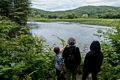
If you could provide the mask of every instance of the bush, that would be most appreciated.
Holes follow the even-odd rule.
[[[21,28],[21,32],[20,30],[19,33],[21,35],[14,37],[10,38],[8,34],[10,30],[19,25],[16,24],[8,21],[6,21],[1,23],[0,22],[1,27],[0,28],[0,35],[1,33],[2,37],[0,37],[0,79],[3,80],[49,80],[51,78],[53,80],[54,80],[55,76],[54,61],[54,54],[52,50],[51,50],[52,48],[46,45],[45,46],[45,41],[42,39],[36,38],[38,37],[33,37],[29,34],[23,34],[28,30],[22,29],[26,27]]]
[[[108,36],[107,42],[104,42],[102,46],[104,54],[104,60],[100,74],[99,78],[101,79],[99,80],[115,80],[120,79],[120,24],[114,24],[115,27],[116,25],[116,29],[111,31],[107,32],[106,36]]]

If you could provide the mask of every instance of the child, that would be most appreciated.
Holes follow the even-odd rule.
[[[63,61],[62,54],[60,52],[60,48],[59,47],[55,47],[54,50],[54,51],[56,54],[55,58],[55,62],[56,74],[57,80],[64,80],[63,69]]]

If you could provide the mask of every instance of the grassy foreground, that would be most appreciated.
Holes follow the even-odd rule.
[[[82,24],[86,24],[99,25],[107,26],[114,27],[118,27],[116,26],[120,25],[120,19],[104,19],[90,18],[83,18],[69,19],[47,19],[33,18],[29,18],[29,21],[33,21],[44,22],[55,22],[59,21],[72,22],[77,22]]]

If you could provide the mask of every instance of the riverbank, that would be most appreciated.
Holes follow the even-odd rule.
[[[116,27],[120,26],[120,19],[104,19],[90,18],[83,18],[69,19],[47,19],[33,18],[29,18],[28,21],[32,21],[43,22],[56,22],[60,21],[69,22],[75,22],[83,24],[87,24],[96,25],[108,26],[112,27]]]

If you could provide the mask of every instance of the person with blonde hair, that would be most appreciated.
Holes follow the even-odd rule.
[[[79,48],[75,46],[76,42],[75,38],[71,37],[68,39],[68,43],[67,41],[68,45],[64,48],[63,54],[63,57],[65,65],[67,72],[67,80],[76,80],[76,75],[77,69],[80,64],[81,60],[81,57]]]

